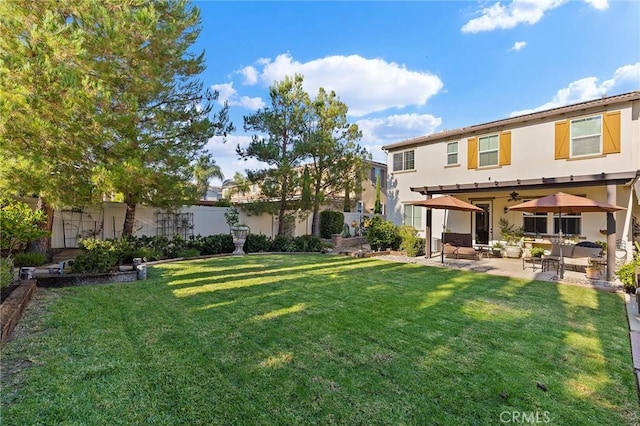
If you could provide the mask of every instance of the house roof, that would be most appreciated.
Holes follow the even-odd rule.
[[[640,90],[623,94],[601,98],[593,100],[570,105],[499,120],[436,133],[422,136],[383,146],[382,150],[391,151],[408,147],[447,140],[477,133],[483,131],[487,131],[530,122],[545,120],[554,117],[559,117],[571,113],[597,108],[602,108],[610,105],[638,100],[640,99]]]

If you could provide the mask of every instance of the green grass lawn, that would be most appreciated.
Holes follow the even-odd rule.
[[[411,424],[476,425],[514,423],[513,416],[561,425],[628,425],[640,423],[623,297],[584,288],[377,260],[325,255],[265,255],[221,258],[164,264],[149,268],[147,281],[110,285],[41,290],[23,320],[23,331],[2,349],[2,424],[170,424]]]

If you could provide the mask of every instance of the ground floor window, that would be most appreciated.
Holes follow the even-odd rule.
[[[547,234],[547,213],[523,213],[523,228],[525,233],[542,234]]]
[[[403,224],[413,226],[416,230],[420,230],[422,226],[422,212],[424,209],[423,207],[410,205],[405,205],[404,208],[403,220]]]
[[[578,212],[578,214],[562,214],[561,219],[562,231],[564,235],[581,235],[581,216]],[[558,233],[560,230],[560,218],[558,214],[554,214],[554,233]]]

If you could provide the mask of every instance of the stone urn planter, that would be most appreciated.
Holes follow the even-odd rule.
[[[519,246],[509,245],[505,247],[504,251],[505,257],[512,258],[520,258],[522,255],[522,248]]]
[[[244,255],[245,253],[243,247],[246,241],[246,238],[249,233],[250,229],[247,225],[236,225],[231,227],[231,231],[235,248],[233,252],[234,255]]]

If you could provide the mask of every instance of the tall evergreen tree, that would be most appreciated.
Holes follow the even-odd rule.
[[[0,191],[6,194],[38,195],[38,209],[46,212],[47,218],[43,223],[43,230],[51,232],[54,209],[66,206],[88,204],[92,195],[92,174],[95,163],[95,155],[106,137],[101,120],[112,111],[104,106],[109,104],[112,93],[99,74],[95,55],[87,47],[92,36],[87,27],[114,3],[107,1],[104,5],[88,2],[79,3],[73,0],[12,0],[0,3],[0,26],[2,34],[0,38],[0,96]],[[50,236],[36,242],[32,249],[45,253],[50,247]],[[108,46],[108,40],[95,40],[94,45]]]
[[[381,193],[381,188],[380,175],[376,175],[376,196],[374,208],[374,214],[382,214]]]
[[[308,105],[306,124],[306,149],[311,159],[310,171],[312,184],[313,198],[312,231],[313,235],[320,235],[319,213],[321,204],[329,197],[343,193],[348,200],[351,186],[356,177],[361,177],[365,170],[366,164],[365,160],[370,156],[357,142],[362,137],[357,125],[348,123],[346,116],[348,109],[347,105],[340,101],[334,91],[327,92],[321,87],[317,96]]]
[[[240,158],[246,159],[253,158],[266,164],[267,168],[248,170],[247,175],[251,181],[260,183],[263,197],[270,200],[275,199],[277,203],[278,225],[278,235],[286,235],[288,216],[287,210],[291,207],[291,200],[300,188],[300,179],[299,166],[308,155],[304,137],[306,104],[308,104],[308,96],[302,87],[303,78],[300,74],[293,77],[285,77],[282,81],[274,83],[269,89],[271,105],[261,109],[249,116],[244,117],[244,130],[257,132],[247,148],[243,150],[238,144],[237,151]]]
[[[203,55],[194,55],[188,51],[198,36],[200,22],[198,10],[185,1],[127,2],[108,0],[100,2],[79,2],[72,0],[13,0],[0,3],[0,23],[2,27],[0,73],[0,152],[4,177],[0,186],[39,195],[42,207],[52,215],[52,207],[87,204],[102,191],[123,193],[128,206],[123,233],[131,233],[137,203],[144,202],[160,206],[175,206],[194,198],[193,165],[209,137],[231,130],[225,109],[212,116],[211,111],[216,94],[204,92],[201,83],[194,78],[204,69]]]
[[[122,193],[127,207],[123,230],[124,236],[133,233],[136,205],[143,203],[165,208],[177,207],[197,200],[197,189],[192,183],[194,175],[194,164],[204,153],[204,145],[213,135],[223,135],[234,129],[228,122],[227,107],[214,114],[212,109],[218,93],[203,90],[203,83],[196,78],[204,69],[204,54],[195,55],[189,51],[201,31],[199,10],[185,1],[163,0],[149,4],[147,14],[132,27],[123,15],[115,19],[108,17],[94,24],[96,33],[113,34],[125,23],[128,37],[126,43],[114,43],[114,51],[105,52],[101,59],[111,78],[108,84],[120,95],[110,105],[119,113],[107,125],[114,135],[99,159],[104,166],[99,180],[102,190]]]

